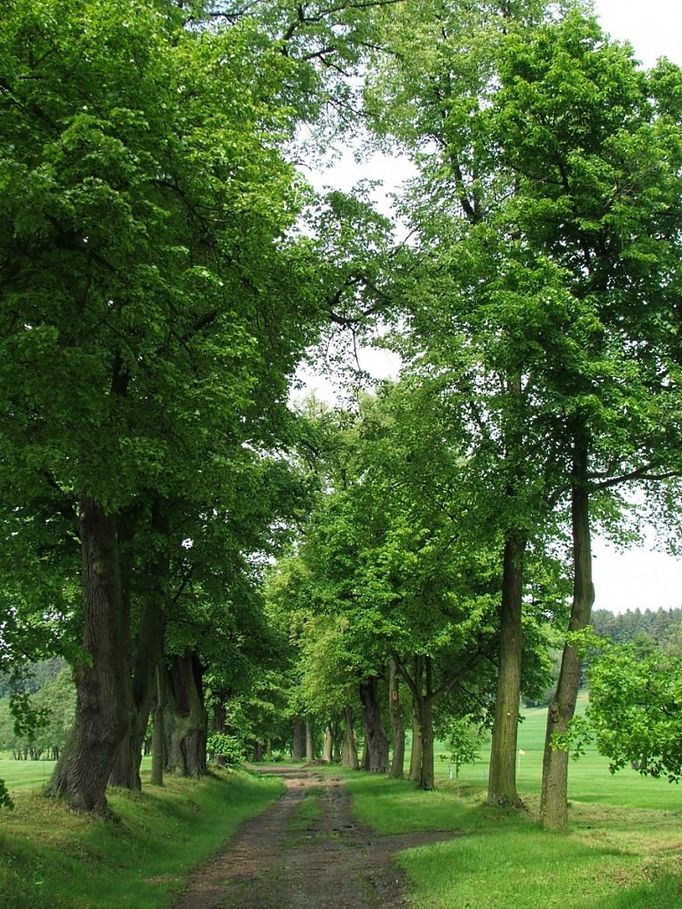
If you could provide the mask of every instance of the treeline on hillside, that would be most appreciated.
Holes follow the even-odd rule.
[[[551,829],[566,826],[568,755],[558,744],[572,724],[593,600],[591,537],[597,528],[625,538],[632,491],[669,535],[679,534],[682,399],[679,301],[682,231],[682,71],[666,61],[644,70],[627,47],[605,36],[583,0],[423,0],[262,0],[252,3],[151,0],[15,0],[0,12],[0,533],[0,669],[12,678],[11,707],[18,728],[38,733],[37,713],[19,685],[29,663],[59,654],[69,661],[76,691],[74,721],[47,791],[75,807],[105,814],[107,785],[141,788],[140,757],[151,727],[152,785],[170,772],[199,777],[208,760],[237,761],[245,754],[323,752],[325,757],[401,775],[406,724],[413,726],[411,772],[424,790],[433,786],[433,733],[479,724],[491,727],[490,804],[521,805],[516,781],[518,702],[547,685],[550,650],[560,653],[560,673],[549,704],[541,799],[542,822]],[[287,404],[294,370],[313,345],[335,357],[378,335],[402,360],[400,377],[335,409]],[[371,205],[371,185],[317,196],[300,172],[332,140],[360,131],[370,147],[406,155],[416,168],[388,219]],[[660,687],[661,715],[674,708],[675,689]],[[676,772],[675,743],[655,765]],[[676,675],[676,657],[666,657],[664,678]]]
[[[597,635],[609,638],[617,643],[628,643],[643,634],[648,636],[661,646],[671,646],[678,637],[682,623],[682,608],[659,609],[655,610],[647,609],[642,611],[638,608],[618,614],[603,609],[593,610],[591,623]]]

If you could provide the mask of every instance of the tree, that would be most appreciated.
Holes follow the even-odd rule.
[[[679,82],[680,72],[664,63],[649,74],[639,69],[629,49],[608,41],[594,20],[575,12],[558,23],[539,26],[529,38],[510,35],[501,72],[502,89],[497,98],[503,159],[516,172],[519,190],[513,206],[515,226],[529,248],[550,261],[558,294],[554,329],[562,333],[543,338],[548,367],[542,379],[562,428],[556,427],[571,450],[566,465],[571,497],[574,577],[573,607],[569,627],[572,632],[588,625],[594,594],[591,575],[590,528],[608,493],[624,482],[654,480],[679,472],[674,437],[679,399],[671,317],[675,304],[671,294],[679,262],[680,116],[670,88]],[[563,734],[573,715],[580,676],[580,655],[570,643],[564,651],[557,691],[550,705],[543,775],[542,813],[545,825],[557,829],[566,825],[567,755],[551,745],[555,734]]]
[[[63,755],[50,788],[81,808],[104,810],[104,788],[130,713],[130,625],[119,555],[119,525],[141,497],[166,496],[174,489],[190,490],[201,500],[227,466],[225,453],[262,434],[257,431],[284,402],[287,375],[306,342],[305,320],[313,311],[296,276],[306,259],[286,235],[298,210],[298,180],[278,150],[294,119],[279,95],[292,65],[252,22],[222,31],[200,32],[184,28],[183,12],[173,5],[100,0],[85,4],[55,3],[14,3],[4,16],[0,52],[4,63],[2,145],[12,150],[2,169],[2,412],[0,420],[8,467],[17,478],[35,476],[78,504],[83,570],[83,657],[76,670],[78,698],[74,736]],[[15,480],[5,496],[11,509],[24,488]]]

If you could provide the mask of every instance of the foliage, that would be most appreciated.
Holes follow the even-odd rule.
[[[242,739],[222,733],[215,733],[209,737],[207,743],[207,751],[213,758],[220,757],[224,766],[233,767],[240,765],[244,761],[245,757]]]
[[[604,647],[589,671],[590,697],[587,719],[599,750],[610,758],[612,773],[630,764],[643,775],[666,776],[672,782],[682,779],[682,658],[679,654],[667,653],[645,641],[625,645]]]
[[[460,767],[467,764],[474,763],[480,759],[479,749],[485,737],[479,725],[473,722],[471,716],[464,716],[448,723],[446,731],[446,743],[450,751],[450,759],[455,766],[455,775],[458,780]]]

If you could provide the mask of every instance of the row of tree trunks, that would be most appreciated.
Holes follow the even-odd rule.
[[[148,568],[149,590],[143,605],[139,628],[135,641],[131,707],[128,732],[121,743],[110,779],[110,784],[125,787],[135,791],[141,789],[140,769],[143,746],[152,705],[157,686],[157,669],[162,664],[165,620],[164,607],[166,601],[170,562],[167,541],[170,530],[169,519],[160,500],[155,500],[152,507],[151,528],[157,541],[155,555]]]

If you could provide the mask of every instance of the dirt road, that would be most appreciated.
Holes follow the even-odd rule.
[[[402,909],[408,905],[403,899],[401,873],[391,857],[400,850],[446,838],[448,834],[428,832],[383,837],[354,822],[351,812],[350,797],[341,779],[300,767],[277,767],[272,770],[284,780],[286,790],[282,797],[263,814],[243,824],[225,852],[195,875],[173,909],[333,909]]]

